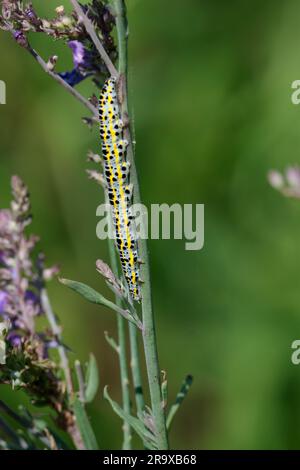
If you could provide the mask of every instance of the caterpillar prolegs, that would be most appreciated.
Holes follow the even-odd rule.
[[[138,254],[137,245],[133,228],[133,218],[131,209],[132,191],[132,187],[129,183],[129,164],[126,160],[126,150],[128,142],[123,139],[123,128],[117,96],[115,79],[111,78],[105,82],[101,93],[99,105],[100,123],[100,134],[102,141],[102,153],[104,161],[104,173],[109,201],[111,206],[113,223],[116,236],[116,243],[119,254],[124,275],[128,284],[129,290],[133,299],[139,301],[141,297],[141,292],[139,276]]]

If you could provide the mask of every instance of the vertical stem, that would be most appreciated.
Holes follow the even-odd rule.
[[[145,405],[144,401],[143,392],[141,372],[140,365],[139,353],[138,342],[138,331],[135,325],[129,322],[130,347],[131,357],[131,368],[134,388],[137,412],[140,416],[143,413]]]
[[[141,266],[141,277],[144,282],[142,290],[143,334],[143,338],[152,409],[156,430],[158,450],[168,449],[168,440],[165,414],[162,408],[162,398],[160,382],[160,371],[158,358],[154,317],[152,306],[150,274],[147,240],[140,239],[139,244],[139,253],[143,263]],[[114,10],[116,17],[116,23],[118,42],[120,85],[120,102],[123,121],[128,122],[129,109],[128,102],[127,82],[128,62],[127,58],[128,50],[128,30],[125,0],[113,0]],[[131,170],[130,174],[134,189],[134,203],[141,203],[138,177],[134,157],[134,152],[131,134],[131,130],[128,125],[124,131],[124,137],[128,141],[127,156],[128,160],[131,164]]]
[[[123,410],[128,414],[130,414],[131,403],[130,402],[129,377],[128,371],[126,349],[126,336],[125,331],[126,321],[121,315],[117,314],[117,320],[118,338],[119,350],[118,352],[120,368],[121,388],[122,392]],[[118,276],[118,264],[115,250],[114,241],[108,238],[109,250],[111,265],[113,271],[116,276]],[[123,424],[123,450],[131,450],[131,429],[128,423],[124,421]],[[121,307],[122,303],[120,299],[116,296],[115,300],[117,305]]]

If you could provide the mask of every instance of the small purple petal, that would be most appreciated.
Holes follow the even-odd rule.
[[[286,178],[288,183],[290,187],[295,188],[300,188],[300,168],[296,166],[294,167],[288,167],[286,171]]]
[[[5,308],[8,300],[8,296],[6,292],[2,291],[0,291],[0,314],[4,313]]]
[[[71,48],[73,55],[73,60],[75,69],[76,68],[81,67],[86,68],[90,66],[90,54],[89,52],[80,41],[74,40],[68,42],[68,46]]]
[[[12,346],[17,348],[21,346],[22,342],[22,337],[18,334],[12,332],[8,334],[7,339],[10,343]]]
[[[13,35],[17,43],[22,47],[26,47],[28,46],[28,42],[26,37],[23,31],[18,30],[13,32]]]
[[[59,76],[66,82],[71,86],[73,87],[82,81],[86,78],[87,78],[87,75],[84,75],[80,73],[77,69],[74,69],[70,72],[59,73]]]

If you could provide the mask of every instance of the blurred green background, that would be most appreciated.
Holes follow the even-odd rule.
[[[291,104],[291,83],[300,77],[300,5],[298,1],[259,0],[128,0],[130,28],[130,94],[135,116],[138,166],[144,203],[205,203],[205,248],[199,252],[185,251],[183,240],[150,242],[153,285],[161,367],[168,371],[170,399],[174,398],[186,373],[193,373],[195,381],[188,398],[178,414],[171,435],[172,448],[275,449],[300,448],[300,368],[291,364],[291,343],[300,337],[300,203],[284,199],[267,185],[266,175],[269,168],[283,169],[287,164],[300,162],[300,108]],[[86,113],[79,104],[43,72],[27,53],[6,34],[0,33],[1,77],[7,84],[7,106],[0,106],[1,206],[8,205],[10,175],[16,173],[23,177],[31,190],[34,219],[32,230],[40,235],[49,263],[59,262],[63,276],[86,282],[109,296],[103,281],[95,271],[96,258],[108,260],[107,245],[96,238],[96,207],[102,200],[101,190],[85,176],[87,149],[99,151],[98,130],[90,132],[80,119]],[[100,369],[102,385],[109,384],[112,397],[120,400],[118,364],[115,355],[102,337],[104,329],[116,335],[115,317],[109,311],[90,305],[54,280],[49,287],[54,306],[64,326],[65,341],[73,350],[71,357],[86,360],[91,350],[96,354]],[[121,424],[100,393],[89,411],[102,448],[120,449]],[[51,54],[59,54],[58,70],[71,69],[71,52],[61,45],[37,35],[32,37],[32,43],[46,59]],[[48,0],[34,2],[38,11],[52,13],[55,7],[68,1]],[[88,94],[93,88],[87,82],[78,88]],[[10,404],[16,399],[7,389],[4,394]]]

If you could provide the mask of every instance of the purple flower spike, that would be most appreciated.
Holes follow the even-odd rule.
[[[7,337],[7,339],[13,347],[17,348],[21,347],[22,341],[22,339],[20,335],[15,333],[9,333]]]

